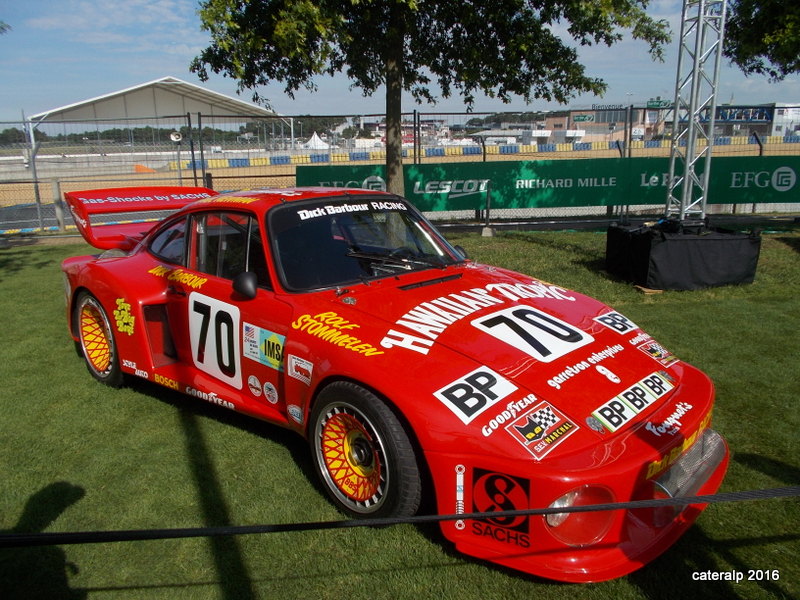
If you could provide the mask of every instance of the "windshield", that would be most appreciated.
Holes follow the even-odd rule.
[[[416,210],[400,200],[368,196],[347,197],[291,203],[275,208],[270,212],[269,223],[278,269],[288,289],[298,291],[338,286],[423,269],[441,269],[462,260],[460,254],[449,245]]]

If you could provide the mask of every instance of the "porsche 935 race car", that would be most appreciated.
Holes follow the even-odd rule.
[[[470,261],[403,198],[369,190],[312,188],[274,189],[219,194],[204,188],[150,187],[85,191],[65,194],[74,219],[85,240],[106,252],[64,260],[69,329],[93,377],[111,386],[122,385],[126,377],[139,377],[202,400],[292,429],[308,440],[316,471],[333,502],[351,517],[402,517],[416,513],[424,493],[432,494],[438,514],[498,513],[496,517],[441,521],[441,530],[460,552],[546,578],[572,582],[600,581],[630,573],[666,550],[696,519],[704,505],[512,516],[503,511],[574,506],[712,493],[720,486],[729,460],[726,442],[710,426],[715,389],[707,376],[674,356],[630,319],[593,299],[533,277]],[[173,211],[154,225],[130,220],[151,211]]]

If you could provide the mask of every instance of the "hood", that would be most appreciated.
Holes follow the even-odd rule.
[[[453,413],[447,421],[458,431],[459,421],[471,429],[479,428],[485,437],[514,421],[513,434],[532,441],[560,424],[591,431],[584,444],[569,444],[573,449],[641,425],[659,408],[678,386],[682,370],[672,368],[677,359],[626,317],[596,300],[558,286],[495,267],[470,264],[434,272],[415,273],[340,292],[336,301],[338,314],[350,315],[368,329],[373,343],[419,383],[415,387],[417,405],[421,397],[430,398],[432,406],[438,401]]]

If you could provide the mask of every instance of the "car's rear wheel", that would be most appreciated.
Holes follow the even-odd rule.
[[[80,349],[89,371],[96,379],[112,387],[119,387],[123,382],[123,374],[120,368],[117,349],[113,334],[107,314],[98,300],[86,291],[79,296],[75,306],[74,321],[79,340]]]
[[[336,382],[325,388],[318,397],[310,419],[310,442],[315,466],[326,490],[339,507],[356,517],[397,517],[413,515],[419,506],[421,495],[421,478],[413,446],[400,421],[387,404],[370,391],[350,382]]]

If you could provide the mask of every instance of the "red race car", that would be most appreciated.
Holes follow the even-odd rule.
[[[726,442],[710,426],[715,387],[705,374],[676,358],[628,318],[595,300],[533,277],[469,261],[462,250],[449,244],[414,207],[400,197],[374,191],[350,189],[270,189],[217,195],[206,188],[148,187],[66,193],[76,224],[88,242],[107,252],[65,260],[68,327],[95,379],[119,387],[127,377],[140,377],[205,401],[289,428],[308,439],[316,470],[333,502],[352,517],[402,517],[416,513],[424,493],[433,494],[440,515],[574,506],[712,493],[720,486],[729,460]],[[574,583],[603,580],[631,573],[667,549],[697,519],[703,505],[564,513],[442,521],[441,530],[460,552],[540,576]],[[172,211],[153,226],[130,220],[151,211]]]

